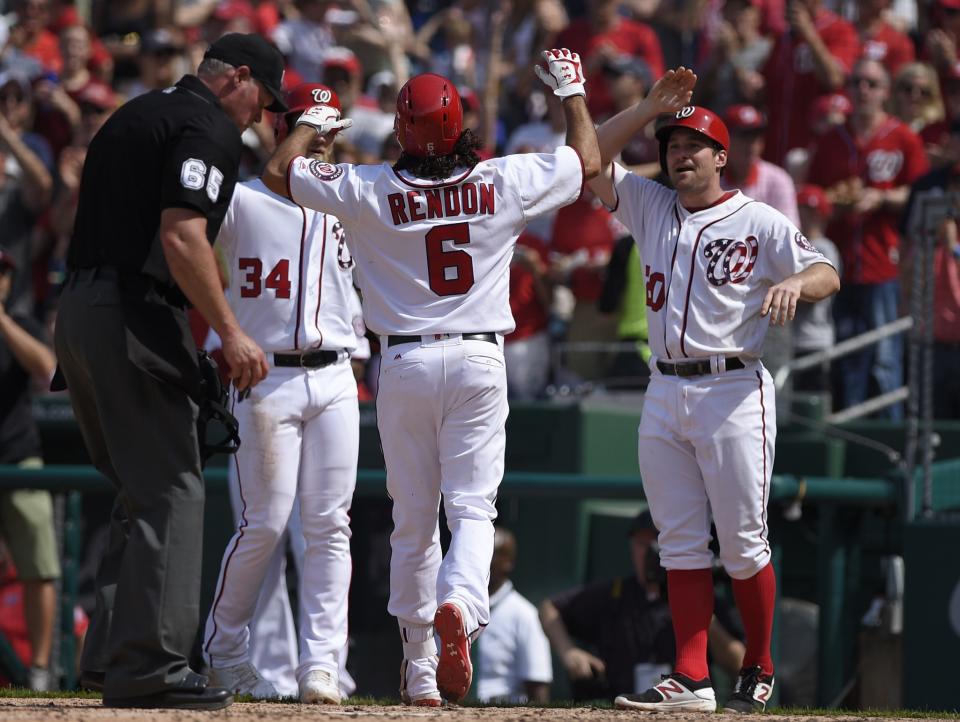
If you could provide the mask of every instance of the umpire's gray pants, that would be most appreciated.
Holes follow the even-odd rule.
[[[196,434],[197,406],[184,392],[145,373],[127,358],[121,297],[114,281],[100,280],[69,282],[61,297],[55,336],[58,360],[68,384],[74,412],[93,464],[116,485],[118,493],[112,512],[110,542],[96,577],[96,608],[85,643],[81,666],[84,671],[105,673],[105,696],[117,698],[155,693],[178,683],[188,671],[187,659],[198,629],[204,494]]]

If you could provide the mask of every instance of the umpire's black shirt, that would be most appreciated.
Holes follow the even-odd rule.
[[[234,191],[242,147],[240,133],[215,96],[196,76],[186,75],[174,87],[150,92],[128,102],[112,115],[91,142],[84,165],[76,220],[67,261],[74,282],[89,282],[90,277],[117,283],[124,328],[123,342],[130,361],[149,375],[176,386],[199,400],[199,376],[196,353],[185,311],[187,302],[170,273],[159,237],[161,211],[170,208],[193,209],[207,218],[207,239],[213,244]],[[80,269],[99,269],[96,274]]]
[[[162,209],[179,207],[192,209],[207,217],[207,237],[214,243],[237,181],[241,144],[240,132],[227,115],[214,94],[196,76],[186,75],[174,87],[150,92],[126,103],[107,120],[90,144],[83,171],[76,222],[67,260],[69,270],[109,266],[123,273],[147,273],[163,283],[172,284],[165,262],[157,262],[160,249],[157,239]]]

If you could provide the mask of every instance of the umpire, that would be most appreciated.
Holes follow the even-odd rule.
[[[192,303],[221,337],[230,376],[240,391],[258,383],[268,371],[263,351],[242,332],[225,299],[212,247],[237,181],[242,131],[261,118],[262,110],[286,111],[280,90],[284,63],[279,53],[258,35],[227,34],[213,43],[195,75],[185,75],[175,86],[143,95],[124,105],[109,119],[90,144],[81,182],[78,212],[68,255],[69,274],[60,305],[55,336],[56,351],[91,462],[117,487],[109,543],[96,577],[96,607],[81,660],[82,682],[93,688],[103,684],[104,706],[221,709],[233,702],[228,690],[208,686],[207,678],[189,669],[187,658],[198,627],[204,492],[196,427],[201,382],[185,308]]]

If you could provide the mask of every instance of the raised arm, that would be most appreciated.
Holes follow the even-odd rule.
[[[646,97],[633,106],[622,111],[602,124],[597,130],[601,162],[601,173],[590,183],[592,191],[606,204],[611,207],[616,204],[616,196],[613,189],[612,162],[633,136],[661,114],[675,112],[690,103],[697,76],[690,70],[682,66],[674,70],[668,70],[653,86]]]
[[[349,119],[341,119],[339,109],[329,105],[319,104],[309,108],[300,115],[293,130],[275,151],[265,166],[261,178],[265,185],[273,192],[284,197],[289,197],[287,182],[287,172],[290,164],[296,157],[307,156],[311,143],[318,134],[323,135],[350,127],[353,121]]]
[[[566,144],[574,148],[580,156],[583,163],[584,175],[586,179],[595,178],[600,169],[600,155],[596,131],[585,102],[585,80],[579,55],[564,48],[544,51],[540,54],[546,62],[546,67],[537,64],[534,69],[539,78],[561,99],[566,121]]]

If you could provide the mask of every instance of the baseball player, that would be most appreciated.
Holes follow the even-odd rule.
[[[389,612],[398,618],[403,647],[401,699],[415,705],[440,706],[442,697],[457,702],[468,692],[472,677],[469,645],[489,619],[488,579],[494,536],[495,500],[503,472],[507,405],[502,336],[515,328],[508,304],[509,266],[517,238],[528,220],[572,202],[581,194],[583,181],[599,172],[599,155],[593,126],[584,101],[584,80],[578,55],[567,50],[544,51],[545,65],[536,72],[563,99],[568,142],[553,153],[514,155],[480,162],[476,152],[481,144],[471,130],[462,128],[462,104],[454,84],[444,77],[428,73],[414,77],[399,92],[395,128],[403,153],[395,165],[335,165],[303,157],[314,136],[350,125],[326,105],[304,111],[296,128],[268,162],[263,178],[266,186],[304,206],[336,214],[349,230],[367,326],[381,337],[382,358],[377,401],[378,423],[387,471],[387,489],[394,502]],[[437,511],[442,497],[452,541],[442,561]]]
[[[297,500],[306,547],[300,586],[300,649],[297,676],[301,701],[339,704],[338,658],[347,637],[347,597],[351,573],[349,510],[355,486],[359,437],[357,388],[348,357],[357,344],[350,311],[353,265],[342,224],[335,216],[302,207],[270,191],[259,179],[238,185],[216,243],[229,276],[228,299],[241,325],[266,351],[272,367],[266,380],[245,399],[238,398],[234,411],[243,433],[243,443],[235,458],[242,509],[236,532],[226,548],[202,647],[214,679],[232,690],[259,698],[277,697],[276,689],[260,676],[249,660],[249,627],[269,563]],[[324,85],[299,85],[288,94],[289,112],[283,117],[279,133],[281,138],[303,110],[321,104],[339,114],[339,99]],[[303,150],[317,163],[331,162],[333,135],[313,136]]]
[[[721,560],[730,576],[746,633],[746,653],[736,687],[724,710],[745,713],[763,710],[774,685],[770,641],[776,586],[768,542],[766,509],[773,463],[776,424],[773,381],[759,359],[766,328],[793,319],[798,301],[817,302],[840,288],[836,270],[782,213],[735,190],[724,192],[719,179],[727,160],[729,133],[720,118],[705,108],[688,105],[697,76],[683,67],[665,74],[642,101],[604,123],[598,131],[604,170],[590,185],[634,235],[644,267],[652,372],[640,423],[638,453],[645,492],[659,536],[661,563],[668,571],[668,594],[676,643],[676,669],[648,691],[616,697],[616,707],[654,711],[715,711],[716,703],[707,665],[707,640],[714,600],[709,547],[711,515],[718,534]],[[675,191],[628,172],[611,161],[632,135],[662,113],[670,113],[657,127],[661,165]]]

